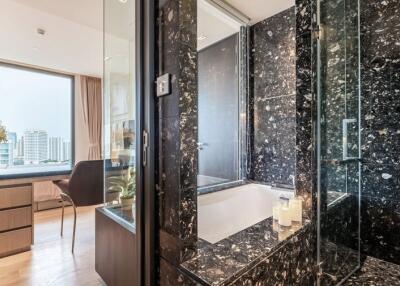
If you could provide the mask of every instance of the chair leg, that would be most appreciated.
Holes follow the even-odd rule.
[[[61,224],[61,238],[63,235],[63,231],[64,215],[64,201],[62,195],[61,198],[62,209]]]
[[[76,213],[76,209],[75,205],[71,199],[72,207],[73,205],[74,214],[74,218],[73,231],[72,246],[72,253],[74,253],[75,238],[76,226],[76,220],[77,218]]]

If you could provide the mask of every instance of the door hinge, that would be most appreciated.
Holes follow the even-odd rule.
[[[318,40],[320,40],[321,34],[321,29],[319,25],[317,25],[314,29],[313,34],[314,32],[314,37]]]
[[[147,131],[143,130],[143,157],[142,161],[143,167],[146,167],[147,165],[148,150],[149,144],[148,134]]]

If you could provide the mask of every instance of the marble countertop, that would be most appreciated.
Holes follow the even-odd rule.
[[[96,210],[97,210],[116,222],[125,228],[133,233],[136,233],[135,216],[135,208],[132,208],[132,210],[126,211],[122,210],[120,206],[116,205],[117,206],[104,206],[96,208]]]
[[[280,228],[275,221],[274,223],[272,218],[268,218],[246,229],[230,236],[214,244],[209,243],[199,238],[197,249],[197,255],[193,258],[181,264],[181,269],[194,278],[201,281],[206,285],[226,285],[233,279],[245,271],[283,245],[295,234],[296,234],[310,222],[306,221],[303,225],[294,225],[288,228]]]

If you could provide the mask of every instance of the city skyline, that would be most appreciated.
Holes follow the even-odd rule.
[[[7,131],[22,134],[27,130],[46,130],[55,137],[71,138],[71,127],[72,89],[71,78],[19,68],[11,66],[0,66],[0,100],[2,103],[0,106],[0,121],[7,127]]]
[[[28,166],[41,165],[52,162],[63,163],[71,161],[71,141],[61,137],[57,137],[49,136],[47,131],[43,130],[38,130],[31,129],[24,131],[23,136],[15,132],[7,130],[7,141],[0,144],[0,167],[5,168],[3,167],[9,168],[15,166]]]

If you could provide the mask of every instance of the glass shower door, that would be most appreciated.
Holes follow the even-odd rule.
[[[317,47],[317,57],[318,61],[317,78],[318,91],[317,96],[317,129],[318,207],[318,241],[317,258],[320,269],[318,280],[319,285],[339,285],[360,266],[360,165],[361,154],[360,145],[360,116],[359,21],[359,2],[352,0],[326,1],[319,0],[318,5],[318,15],[319,37]]]

